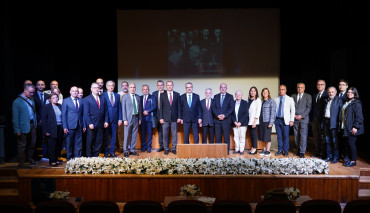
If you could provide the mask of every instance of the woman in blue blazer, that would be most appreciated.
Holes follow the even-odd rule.
[[[49,164],[54,167],[59,165],[58,158],[61,152],[61,147],[63,139],[62,116],[62,106],[58,103],[59,99],[58,95],[53,92],[50,96],[49,104],[46,104],[42,111],[43,133],[46,136],[47,140],[49,160]]]

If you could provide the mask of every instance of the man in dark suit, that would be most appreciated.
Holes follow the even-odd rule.
[[[209,132],[209,143],[214,143],[214,123],[213,116],[211,108],[214,103],[214,100],[210,97],[212,97],[212,89],[208,87],[205,91],[205,99],[201,100],[200,104],[201,106],[202,123],[200,125],[202,128],[202,142],[203,144],[207,144],[207,136]]]
[[[309,114],[311,110],[312,102],[312,98],[310,94],[306,93],[304,93],[305,89],[305,84],[303,83],[298,83],[297,86],[297,94],[293,94],[292,97],[294,101],[295,105],[295,113],[293,129],[294,129],[295,142],[298,149],[296,155],[301,157],[299,158],[304,158],[307,146],[308,129],[309,123]]]
[[[186,92],[185,94],[181,95],[180,100],[180,115],[181,123],[183,124],[184,138],[184,142],[185,144],[189,144],[189,140],[190,128],[192,128],[193,138],[194,143],[197,144],[199,143],[198,125],[202,123],[201,117],[200,100],[199,95],[193,93],[193,83],[189,82],[185,84]]]
[[[141,146],[142,152],[148,151],[146,152],[151,153],[152,145],[152,116],[156,116],[154,114],[157,108],[157,102],[155,97],[148,92],[150,92],[149,87],[148,85],[143,85],[142,87],[142,91],[143,95],[139,97],[142,104],[142,109],[143,107],[142,114],[143,118],[140,126],[141,134]]]
[[[325,160],[326,162],[331,161],[332,165],[338,162],[339,157],[338,134],[338,120],[339,114],[343,105],[343,101],[340,97],[336,95],[337,91],[335,87],[329,87],[327,90],[329,97],[324,102],[323,120],[323,124],[325,136],[325,140],[327,147],[327,157]]]
[[[113,81],[108,81],[106,84],[107,91],[103,93],[103,97],[104,97],[107,104],[107,108],[109,117],[109,126],[105,129],[104,134],[104,156],[108,158],[108,154],[110,154],[110,157],[118,157],[115,155],[116,139],[117,135],[118,127],[122,125],[122,112],[121,108],[120,95],[114,92],[113,93],[115,86],[115,82]],[[110,139],[109,141],[109,137],[111,137]]]
[[[180,121],[180,97],[179,93],[173,91],[174,83],[171,81],[166,81],[166,87],[167,91],[161,94],[160,99],[160,122],[163,127],[163,143],[165,151],[165,155],[169,155],[169,133],[171,128],[172,144],[172,153],[177,155],[176,145],[177,147],[177,125]]]
[[[129,157],[129,154],[137,156],[140,155],[135,151],[135,147],[137,142],[137,138],[138,128],[141,123],[142,117],[142,109],[139,95],[135,94],[136,90],[136,85],[133,83],[129,83],[129,93],[122,97],[121,105],[122,107],[122,119],[124,123],[124,142],[123,147],[124,157]]]
[[[157,83],[157,88],[158,90],[153,92],[152,94],[155,98],[157,103],[157,108],[154,114],[157,118],[157,127],[158,135],[159,149],[156,151],[159,152],[164,151],[163,138],[163,128],[161,123],[159,122],[160,118],[160,112],[159,114],[160,106],[160,97],[163,92],[166,92],[166,90],[164,90],[164,84],[163,80],[158,80]]]
[[[222,134],[224,137],[224,143],[226,143],[228,148],[228,153],[229,155],[230,139],[231,117],[231,115],[234,109],[234,102],[233,97],[231,94],[227,93],[227,86],[224,82],[220,86],[220,93],[214,96],[214,100],[215,104],[213,105],[212,106],[212,112],[214,116],[216,139],[216,143],[222,143]]]
[[[347,95],[348,83],[346,80],[342,79],[340,79],[338,89],[339,87],[339,91],[338,96],[344,101],[346,101],[347,97]]]
[[[315,146],[315,152],[311,157],[325,158],[325,146],[321,129],[322,120],[322,116],[324,108],[324,100],[328,98],[328,95],[325,89],[326,85],[325,81],[321,79],[320,78],[317,82],[317,87],[318,93],[314,94],[312,98],[312,107],[310,115],[310,124],[312,125],[313,141],[313,142]]]
[[[37,121],[38,125],[36,135],[36,152],[34,152],[34,157],[36,160],[38,155],[37,150],[37,148],[42,147],[42,154],[44,158],[47,158],[47,144],[44,140],[44,136],[42,133],[42,128],[41,115],[44,105],[45,107],[46,102],[49,98],[49,94],[44,93],[45,87],[45,82],[41,80],[38,80],[36,84],[36,91],[33,95],[34,100],[36,108]]]
[[[62,106],[62,120],[64,132],[66,135],[67,160],[68,161],[73,158],[82,156],[82,132],[86,132],[86,127],[83,118],[83,104],[82,100],[78,98],[78,87],[74,86],[70,89],[71,96],[65,99],[64,100]]]
[[[96,83],[92,83],[91,88],[91,94],[83,99],[84,118],[86,123],[87,130],[86,153],[87,157],[98,157],[103,141],[103,136],[104,128],[107,128],[109,124],[108,122],[109,120],[108,115],[107,104],[104,98],[99,96],[99,85]]]
[[[97,80],[96,78],[96,82],[99,86],[99,96],[103,95],[104,91],[105,93],[106,91],[104,88],[104,80],[102,78],[98,78]]]

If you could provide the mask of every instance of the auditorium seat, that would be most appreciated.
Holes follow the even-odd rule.
[[[300,213],[329,213],[327,212],[334,213],[341,213],[341,207],[339,203],[335,201],[331,200],[308,200],[301,205],[300,209]]]
[[[35,213],[75,213],[76,211],[75,207],[70,202],[63,200],[55,200],[51,201],[48,201],[42,202],[38,204],[37,205],[35,209]]]
[[[85,201],[80,205],[79,209],[79,213],[119,213],[119,208],[117,204],[115,202],[111,201]]]
[[[179,200],[171,202],[168,206],[167,213],[207,213],[207,209],[205,204],[203,202],[195,200]]]
[[[128,201],[124,206],[123,213],[163,213],[163,209],[162,205],[158,202],[154,201],[144,201],[138,200],[140,201]]]
[[[255,213],[296,213],[296,207],[291,201],[285,200],[263,200],[257,204],[255,211]]]
[[[242,201],[228,201],[224,200],[226,201],[216,201],[212,206],[212,213],[228,213],[232,212],[243,213],[252,213],[251,206],[248,202]]]
[[[26,202],[18,201],[3,201],[1,202],[0,203],[0,209],[2,213],[32,213],[32,209],[31,208]]]
[[[370,210],[370,200],[354,200],[349,202],[348,202],[345,207],[343,213],[368,213]]]

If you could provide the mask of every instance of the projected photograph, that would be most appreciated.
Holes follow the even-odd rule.
[[[204,76],[216,77],[222,75],[223,49],[223,37],[222,30],[218,28],[204,28],[200,29],[172,29],[168,30],[168,76],[187,76],[191,77]]]

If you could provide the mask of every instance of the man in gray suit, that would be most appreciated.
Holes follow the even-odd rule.
[[[122,109],[122,119],[124,123],[124,140],[123,147],[124,157],[129,157],[129,154],[132,155],[138,156],[139,154],[135,152],[135,148],[137,140],[138,127],[141,123],[142,115],[142,109],[140,101],[140,95],[135,94],[136,90],[136,85],[133,83],[129,83],[129,93],[122,97],[121,103]],[[130,148],[127,147],[130,145]],[[130,138],[130,142],[128,141]]]
[[[307,143],[308,130],[309,120],[309,115],[311,108],[312,102],[312,98],[310,94],[304,93],[305,89],[305,84],[303,83],[298,83],[297,86],[297,94],[293,94],[292,97],[295,103],[295,116],[293,129],[294,129],[295,142],[298,148],[297,153],[294,154],[301,157],[299,158],[304,158],[304,155],[306,151]]]

